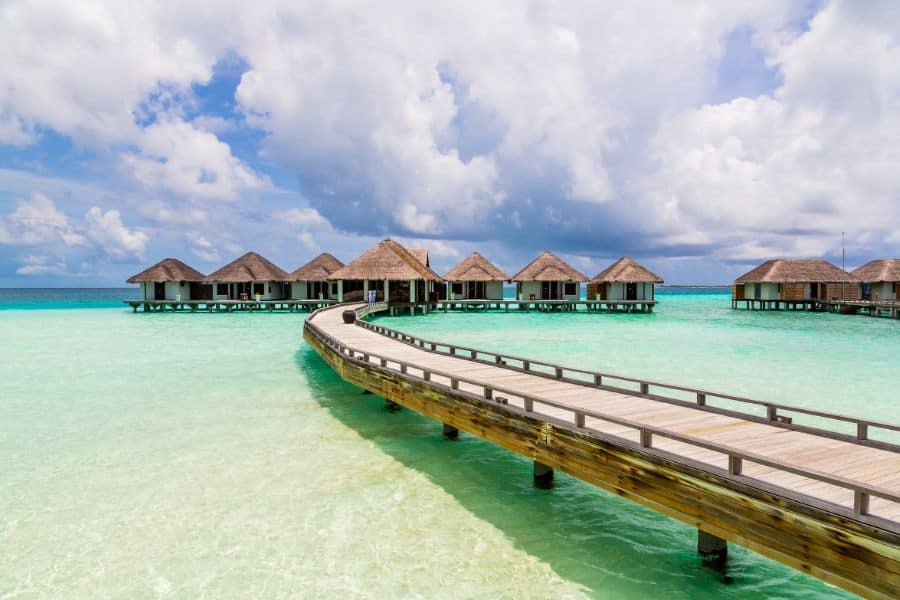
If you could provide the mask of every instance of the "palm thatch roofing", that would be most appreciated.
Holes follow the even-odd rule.
[[[262,256],[254,252],[249,252],[207,276],[203,281],[210,282],[239,283],[244,282],[287,281],[290,277],[284,270]]]
[[[126,282],[130,284],[141,283],[155,283],[171,281],[179,281],[198,282],[204,280],[204,275],[181,261],[173,258],[166,258],[145,270],[131,277]]]
[[[423,262],[400,244],[390,239],[385,239],[368,250],[350,263],[335,271],[328,276],[327,280],[392,280],[396,281],[411,280],[442,281],[440,276],[433,271]]]
[[[735,280],[735,284],[750,283],[823,283],[852,282],[858,281],[853,275],[822,259],[774,259],[765,262]]]
[[[853,271],[852,275],[860,281],[868,283],[889,282],[900,282],[900,259],[881,259],[871,261]]]
[[[410,249],[409,252],[420,262],[427,267],[430,268],[429,254],[427,249]]]
[[[311,281],[318,282],[325,281],[330,274],[344,266],[342,262],[326,251],[288,275],[290,281]]]
[[[545,251],[510,279],[513,281],[558,281],[581,282],[587,281],[589,278],[549,251]]]
[[[631,258],[626,256],[621,258],[594,277],[590,283],[614,283],[618,282],[631,283],[664,283],[663,279],[638,263]]]
[[[458,264],[445,274],[444,279],[448,281],[471,281],[476,282],[501,281],[505,281],[510,278],[492,263],[477,252],[474,252]]]

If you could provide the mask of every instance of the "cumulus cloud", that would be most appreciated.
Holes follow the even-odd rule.
[[[196,128],[190,123],[178,120],[165,120],[142,129],[137,142],[138,152],[125,152],[121,159],[121,169],[149,190],[162,189],[186,198],[201,198],[235,200],[244,191],[262,189],[269,184],[268,179],[256,173],[233,155],[229,146],[221,141],[213,134]]]
[[[36,193],[28,200],[20,199],[15,210],[0,220],[0,243],[34,245],[55,242],[61,242],[67,246],[79,246],[88,244],[86,237],[74,230],[67,216],[56,208],[54,202],[43,194]]]
[[[146,233],[132,230],[124,226],[119,211],[115,209],[111,209],[104,212],[98,207],[92,207],[85,216],[86,233],[89,238],[109,255],[116,258],[124,258],[132,256],[142,260],[148,239]]]
[[[774,1],[640,5],[608,2],[428,4],[389,1],[371,5],[260,0],[251,4],[226,1],[128,6],[100,1],[59,6],[12,1],[0,8],[0,144],[40,144],[41,132],[51,130],[113,162],[122,177],[151,198],[137,214],[168,227],[201,258],[217,256],[214,246],[237,248],[265,241],[272,247],[341,240],[336,231],[377,238],[388,234],[460,244],[504,242],[524,257],[547,246],[586,259],[614,254],[751,261],[777,254],[833,254],[841,230],[850,232],[851,244],[872,253],[893,253],[897,239],[900,123],[900,10],[895,3],[830,1],[815,5]],[[64,246],[110,245],[110,256],[138,256],[148,248],[142,230],[126,228],[131,206],[90,212],[82,224],[57,224],[44,206],[43,226],[22,225],[22,215],[0,221],[0,240],[56,239]],[[237,55],[244,70],[232,98],[241,126],[217,114],[200,114],[194,88],[210,82],[218,62]],[[773,83],[753,93],[729,95],[728,79],[742,76],[723,62],[728,45],[738,38],[750,45]],[[235,201],[272,192],[266,169],[295,174],[300,193],[289,200]],[[260,152],[253,161],[230,144],[241,134]],[[230,208],[207,209],[210,200],[230,201]],[[190,241],[199,227],[210,246]]]
[[[211,241],[202,235],[198,235],[192,242],[191,249],[192,253],[204,261],[210,263],[221,261],[221,256],[218,251],[213,245]]]
[[[21,266],[16,269],[16,273],[20,275],[68,275],[66,263],[59,261],[55,261],[45,256],[33,255],[28,255],[24,257]]]
[[[650,147],[659,168],[639,186],[646,207],[665,206],[658,225],[678,235],[693,234],[718,257],[750,261],[773,255],[833,255],[839,247],[841,231],[849,231],[857,244],[868,245],[872,251],[883,251],[884,234],[899,217],[896,191],[900,189],[900,171],[896,168],[900,135],[900,28],[897,21],[857,4],[830,3],[810,23],[809,31],[773,49],[772,60],[784,73],[784,84],[771,94],[683,111],[662,124]]]

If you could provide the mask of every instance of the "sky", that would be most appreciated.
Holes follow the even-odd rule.
[[[432,267],[443,273],[475,249],[512,274],[548,248],[591,277],[621,255],[631,255],[673,284],[725,284],[765,259],[780,257],[824,257],[840,265],[845,231],[847,268],[900,254],[900,7],[895,1],[579,2],[448,2],[233,0],[168,2],[6,0],[0,3],[0,287],[121,286],[127,277],[165,257],[174,256],[207,273],[253,249],[290,272],[324,250],[347,262],[384,237],[431,250]]]

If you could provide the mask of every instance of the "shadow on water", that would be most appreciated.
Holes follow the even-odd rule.
[[[305,343],[298,351],[294,361],[307,377],[313,399],[336,419],[376,445],[382,452],[437,484],[473,515],[497,528],[520,549],[549,565],[558,575],[587,587],[593,595],[645,596],[649,593],[685,598],[733,596],[748,597],[803,597],[844,596],[842,591],[738,547],[731,545],[727,576],[704,565],[697,553],[695,529],[558,472],[552,490],[537,489],[532,482],[532,466],[530,460],[464,433],[455,441],[443,439],[440,423],[406,409],[395,411],[387,410],[383,399],[345,382]]]

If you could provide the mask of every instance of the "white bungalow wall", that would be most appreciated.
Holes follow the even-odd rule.
[[[892,300],[897,300],[897,288],[900,287],[900,283],[887,282],[871,283],[871,293],[870,300],[876,300],[876,298],[881,301]]]
[[[186,282],[171,282],[165,282],[165,300],[178,301],[185,301],[190,300],[190,283]],[[155,300],[155,283],[149,282],[144,282],[140,284],[140,298],[146,300]]]
[[[263,292],[260,296],[260,300],[278,300],[283,299],[283,283],[279,281],[267,281],[263,283]],[[212,296],[214,300],[221,300],[238,299],[236,294],[233,299],[231,292],[237,288],[240,284],[231,283],[227,283],[229,294],[219,294],[217,289],[219,284],[214,282],[212,285]],[[253,284],[251,284],[249,296],[249,300],[256,300],[256,295],[252,293]]]
[[[775,300],[780,299],[781,295],[779,291],[779,285],[776,283],[764,283],[758,284],[760,289],[759,297],[756,296],[756,288],[757,284],[752,283],[744,284],[746,299],[769,300]],[[807,293],[809,291],[807,285]]]
[[[627,283],[616,282],[609,284],[607,299],[615,301],[618,300],[626,300],[627,294]],[[654,299],[654,283],[638,283],[636,289],[636,296],[635,300],[645,300],[649,301]]]
[[[470,287],[469,282],[446,282],[446,297],[449,299],[461,300],[468,299],[478,299],[499,300],[503,300],[503,282],[497,281],[485,282],[485,294],[486,298],[479,298],[469,292]],[[456,284],[462,286],[462,293],[453,293],[453,289]],[[474,284],[472,284],[471,289],[474,293]]]
[[[534,281],[523,281],[520,287],[520,300],[530,300],[533,293],[534,298],[539,300],[544,299],[541,294],[542,286],[542,282]],[[576,284],[576,293],[572,295],[563,295],[565,282],[552,282],[552,285],[557,285],[558,294],[558,298],[562,300],[580,300],[580,284]],[[500,293],[502,296],[502,283]]]

